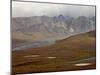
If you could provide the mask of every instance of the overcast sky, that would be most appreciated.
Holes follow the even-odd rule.
[[[51,16],[57,16],[61,14],[65,16],[70,16],[74,17],[81,16],[94,16],[95,14],[95,7],[93,6],[86,6],[72,5],[57,4],[40,3],[30,2],[19,2],[13,1],[12,4],[12,17],[21,17],[36,16],[40,16],[44,15]]]

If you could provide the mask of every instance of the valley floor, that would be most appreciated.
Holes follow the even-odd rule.
[[[82,70],[95,69],[96,67],[96,45],[95,32],[93,31],[94,32],[90,32],[74,36],[68,38],[63,40],[57,41],[55,44],[43,47],[36,48],[24,49],[25,50],[12,51],[12,73],[13,75],[18,74],[31,73],[35,73],[50,72],[61,71],[65,71]]]

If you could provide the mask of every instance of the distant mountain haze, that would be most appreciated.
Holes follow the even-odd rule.
[[[47,38],[52,39],[59,39],[71,36],[72,35],[83,33],[91,31],[95,29],[95,22],[90,18],[83,16],[79,16],[78,18],[74,18],[61,15],[52,17],[46,16],[42,15],[44,16],[40,16],[24,17],[20,17],[12,18],[12,26],[11,24],[13,34],[13,38],[22,39],[20,38],[27,40],[34,40],[49,39]]]
[[[13,1],[12,4],[12,26],[11,24],[12,30],[12,37],[13,39],[29,41],[53,40],[57,40],[66,38],[72,35],[74,35],[91,31],[95,29],[95,6],[76,5],[68,4],[64,4],[48,3],[30,2],[21,2]]]

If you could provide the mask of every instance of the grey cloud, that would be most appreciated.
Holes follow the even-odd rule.
[[[94,16],[95,14],[95,7],[93,6],[85,6],[73,5],[69,5],[65,4],[67,5],[60,4],[56,4],[42,3],[28,2],[17,2],[13,1],[12,4],[12,17],[19,17],[34,16],[38,16],[45,15],[52,16],[56,16],[60,14],[68,16],[69,15],[74,17],[81,16]]]

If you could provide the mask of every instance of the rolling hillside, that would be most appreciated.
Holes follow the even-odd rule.
[[[50,45],[42,47],[26,49],[22,50],[14,51],[12,51],[12,62],[13,66],[12,70],[13,74],[24,73],[28,73],[45,72],[58,71],[75,70],[93,69],[97,68],[96,67],[96,58],[95,60],[96,52],[96,36],[95,31],[91,31],[91,32],[84,33],[73,36],[70,37],[62,40],[56,41],[55,44]],[[82,63],[90,63],[90,65],[82,66],[75,66],[75,64],[79,64]]]

